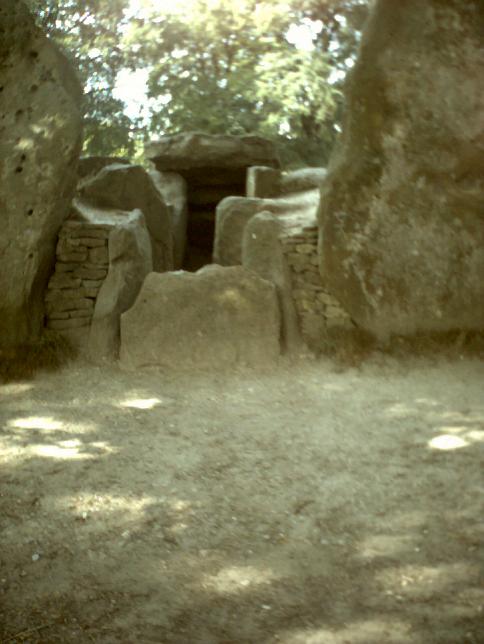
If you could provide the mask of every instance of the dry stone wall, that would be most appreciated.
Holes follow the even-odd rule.
[[[342,328],[352,328],[353,324],[349,315],[341,306],[337,299],[328,293],[324,287],[319,271],[318,244],[318,226],[314,225],[302,227],[298,229],[287,229],[280,237],[285,259],[289,267],[292,295],[298,318],[301,336],[307,346],[313,349],[321,348],[326,330],[337,327]]]
[[[101,225],[67,220],[61,228],[57,245],[55,271],[49,281],[45,298],[46,314],[46,326],[59,332],[90,326],[98,293],[107,275],[109,258],[108,253],[108,239],[112,226],[105,224]]]

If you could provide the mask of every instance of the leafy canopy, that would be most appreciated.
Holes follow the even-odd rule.
[[[154,136],[186,130],[199,130],[211,133],[259,133],[277,141],[285,163],[324,165],[334,140],[341,106],[340,85],[336,71],[343,77],[355,55],[360,29],[366,10],[366,0],[190,0],[166,2],[143,0],[143,11],[136,11],[141,5],[133,0],[30,0],[44,29],[68,51],[77,64],[86,89],[86,152],[90,154],[132,154],[139,142]],[[113,94],[119,74],[125,69],[148,70],[148,117],[128,118],[124,103]],[[302,33],[307,34],[305,39],[296,38]]]

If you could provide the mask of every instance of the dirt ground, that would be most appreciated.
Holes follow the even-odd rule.
[[[414,359],[401,362],[377,356],[362,367],[342,370],[327,360],[303,360],[265,372],[177,375],[154,371],[133,374],[76,364],[57,374],[40,374],[34,381],[0,386],[0,642],[267,644],[476,644],[484,642],[483,512],[484,364],[475,360],[454,361]]]

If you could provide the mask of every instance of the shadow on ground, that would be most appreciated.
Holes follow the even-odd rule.
[[[421,361],[403,367],[394,361],[337,374],[326,361],[271,373],[168,377],[158,372],[130,375],[114,370],[79,368],[1,387],[0,562],[0,642],[117,642],[341,644],[479,642],[484,640],[482,553],[482,472],[484,427],[483,366],[476,362],[431,364]]]

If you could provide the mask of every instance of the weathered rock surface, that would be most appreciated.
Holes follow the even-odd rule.
[[[78,165],[78,177],[81,179],[87,177],[87,176],[96,174],[105,167],[109,165],[118,164],[129,165],[130,163],[129,159],[118,157],[92,156],[80,157]]]
[[[242,263],[244,267],[256,273],[261,277],[271,282],[276,286],[281,314],[281,338],[283,346],[287,351],[293,351],[301,347],[301,336],[299,330],[297,315],[291,288],[291,273],[283,251],[283,247],[279,238],[283,232],[283,226],[280,220],[270,212],[264,211],[253,216],[247,224],[243,233],[242,256]]]
[[[119,351],[120,335],[119,329],[120,323],[120,315],[132,306],[140,290],[146,276],[152,269],[151,242],[143,214],[138,210],[134,210],[123,224],[119,224],[110,232],[108,241],[109,257],[109,263],[108,274],[98,293],[90,330],[88,346],[89,357],[96,362],[117,359]]]
[[[180,171],[196,168],[245,168],[252,165],[279,166],[279,161],[272,142],[258,136],[244,136],[210,135],[197,132],[189,132],[176,135],[163,137],[158,141],[149,144],[146,148],[147,157],[154,162],[158,170]]]
[[[148,275],[133,307],[121,316],[121,364],[129,369],[154,365],[174,369],[182,367],[225,368],[240,364],[256,365],[277,359],[279,353],[280,317],[275,286],[242,267],[222,267],[210,265],[195,273],[180,272],[160,274],[152,273]]]
[[[214,262],[223,265],[237,265],[242,263],[242,242],[245,227],[252,216],[263,211],[268,211],[280,218],[284,218],[289,225],[294,225],[299,222],[303,226],[314,219],[319,201],[319,190],[312,189],[277,198],[266,198],[230,197],[225,199],[217,206],[214,247]]]
[[[261,166],[253,166],[248,168],[246,178],[246,196],[249,198],[270,198],[277,197],[280,192],[280,187],[281,171],[277,168]]]
[[[327,175],[326,168],[311,167],[287,172],[281,173],[279,186],[280,194],[282,195],[305,191],[311,190],[320,187]]]
[[[216,215],[215,235],[213,251],[213,259],[214,263],[226,266],[242,265],[242,243],[245,226],[254,215],[268,209],[263,199],[239,197],[227,197],[217,206]]]
[[[173,269],[173,234],[171,209],[167,206],[149,174],[141,166],[117,164],[104,167],[98,174],[83,183],[79,193],[80,199],[103,209],[119,209],[125,211],[131,211],[138,208],[143,212],[151,238],[152,247],[153,269],[159,272]]]
[[[360,55],[347,88],[347,111],[342,144],[331,161],[330,173],[322,189],[320,216],[321,271],[324,281],[358,325],[379,336],[453,330],[479,330],[484,328],[484,94],[482,90],[484,4],[479,0],[441,2],[437,0],[396,2],[377,1],[362,43]]]
[[[65,57],[36,27],[23,2],[16,0],[2,0],[0,8],[0,220],[2,227],[0,238],[0,345],[12,347],[37,338],[42,328],[44,294],[54,261],[57,233],[68,212],[77,177],[77,163],[81,146],[81,118],[82,90],[75,73]]]
[[[187,225],[188,219],[187,194],[187,187],[186,182],[180,174],[168,172],[161,173],[155,170],[149,173],[156,187],[162,196],[163,200],[171,209],[173,233],[174,245],[173,255],[174,259],[174,269],[176,270],[182,267],[184,257],[186,249]]]
[[[311,190],[320,187],[327,174],[325,168],[319,168],[315,167],[283,172],[276,168],[255,166],[247,169],[247,197],[260,198],[273,198],[289,194]]]
[[[220,201],[229,196],[241,196],[245,194],[247,168],[252,165],[280,166],[273,143],[263,138],[252,136],[231,136],[209,135],[191,132],[162,138],[159,142],[148,145],[146,149],[147,155],[154,163],[158,171],[174,171],[182,175],[187,183],[188,221],[187,230],[187,250],[184,266],[192,270],[211,261],[215,228],[215,209]]]

